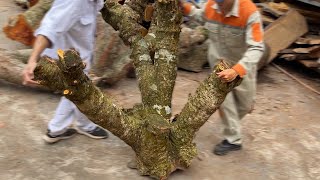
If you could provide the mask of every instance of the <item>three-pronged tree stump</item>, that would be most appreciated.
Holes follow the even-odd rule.
[[[228,92],[234,87],[239,84],[241,80],[237,79],[230,83],[224,83],[219,80],[216,73],[228,67],[223,63],[220,63],[211,74],[199,87],[194,95],[190,96],[187,103],[179,115],[170,120],[171,114],[171,101],[169,101],[163,96],[171,96],[172,91],[162,90],[161,80],[152,79],[148,82],[151,84],[144,87],[140,86],[143,97],[142,103],[130,109],[125,110],[113,103],[109,96],[101,92],[89,79],[83,72],[84,66],[78,54],[74,49],[68,51],[59,53],[59,61],[52,60],[48,57],[43,57],[40,61],[35,71],[36,79],[42,84],[52,89],[61,91],[69,99],[76,104],[80,111],[86,115],[92,121],[107,129],[126,143],[135,151],[138,168],[141,175],[149,175],[158,179],[166,179],[170,173],[177,169],[185,169],[190,165],[191,161],[197,153],[195,145],[193,141],[196,131],[204,124],[215,111],[223,101]],[[165,51],[158,55],[164,57],[167,55]],[[162,58],[166,65],[166,58]],[[152,76],[152,74],[146,74],[146,76]]]

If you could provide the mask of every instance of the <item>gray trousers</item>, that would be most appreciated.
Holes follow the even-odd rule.
[[[64,97],[62,97],[59,103],[54,116],[51,120],[48,125],[48,129],[50,130],[50,135],[58,135],[65,132],[70,125],[75,121],[76,123],[77,128],[84,131],[90,131],[96,128],[97,125],[92,122],[82,113],[79,110],[73,102]],[[90,68],[91,64],[90,62],[86,62],[87,65],[84,71],[87,75]]]
[[[75,121],[76,123],[77,128],[78,128],[84,131],[90,131],[94,129],[95,129],[96,125],[92,122],[83,114],[79,111],[75,104],[71,102],[71,101],[64,97],[62,97],[56,110],[55,114],[53,118],[49,123],[48,126],[49,131],[50,129],[50,135],[58,135],[66,131],[69,126]]]
[[[249,72],[244,78],[241,84],[228,94],[226,98],[220,107],[219,111],[224,127],[223,133],[224,137],[229,143],[234,144],[242,144],[241,125],[240,120],[248,113],[252,110],[255,98],[256,90],[256,72]]]

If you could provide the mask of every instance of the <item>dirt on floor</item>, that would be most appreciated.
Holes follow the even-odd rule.
[[[173,173],[170,179],[175,180],[273,180],[308,180],[320,180],[320,97],[299,84],[273,66],[269,65],[259,72],[257,98],[254,111],[243,119],[244,148],[240,151],[231,153],[226,156],[215,156],[212,152],[214,145],[222,140],[221,132],[222,128],[218,115],[214,113],[209,120],[199,131],[195,140],[199,151],[199,156],[195,158],[190,168],[184,171],[178,171]],[[102,180],[149,179],[138,175],[136,170],[127,169],[126,164],[135,155],[130,147],[113,135],[103,140],[93,140],[81,135],[52,145],[45,144],[42,139],[48,122],[53,115],[60,97],[51,93],[38,91],[0,81],[0,180],[32,180],[36,179],[65,180]],[[209,70],[198,73],[179,71],[174,92],[173,107],[174,114],[179,112],[187,101],[188,94],[194,92],[197,86],[208,74]],[[140,102],[140,95],[135,79],[123,79],[116,85],[103,91],[113,96],[116,102],[124,107],[129,107],[136,103]],[[0,25],[3,26],[9,16],[20,11],[13,1],[0,1]],[[286,69],[319,91],[320,90],[319,75],[303,72],[298,72],[290,67]],[[22,49],[26,47],[5,38],[1,31],[0,36],[0,48],[9,49]]]

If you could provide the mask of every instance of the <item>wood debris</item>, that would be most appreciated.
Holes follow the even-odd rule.
[[[266,30],[265,33],[265,39],[271,50],[271,54],[268,59],[271,60],[277,57],[281,60],[290,61],[294,61],[300,63],[304,66],[313,69],[318,69],[320,66],[320,8],[320,0],[315,4],[308,1],[280,1],[278,0],[277,3],[268,1],[256,1],[259,9],[262,15],[262,20]],[[306,22],[307,22],[306,27],[302,24],[297,22],[297,16],[286,20],[293,22],[285,28],[279,28],[277,33],[276,31],[270,32],[270,28],[277,24],[277,21],[287,15],[290,11],[295,11],[302,15],[301,17],[305,18]],[[302,30],[300,34],[297,31]],[[307,28],[307,31],[304,29]],[[295,34],[292,32],[296,32]]]

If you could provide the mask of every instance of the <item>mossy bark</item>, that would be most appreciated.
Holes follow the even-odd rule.
[[[145,37],[143,32],[145,28],[140,24],[142,20],[146,1],[133,0],[122,5],[115,1],[106,1],[105,8],[101,11],[105,20],[117,30],[125,43],[129,44],[133,49],[131,57],[133,58],[142,98],[142,103],[128,110],[123,109],[114,104],[110,98],[95,87],[83,72],[84,66],[77,52],[72,50],[61,53],[58,62],[46,57],[42,58],[35,71],[36,78],[43,84],[53,89],[62,91],[65,96],[77,105],[77,106],[89,119],[107,129],[127,143],[135,151],[139,172],[143,175],[147,175],[159,179],[166,179],[174,170],[187,168],[196,154],[196,147],[192,141],[197,130],[207,121],[210,116],[220,105],[229,91],[240,83],[240,79],[227,83],[222,82],[215,74],[222,70],[228,68],[224,63],[220,63],[206,80],[200,85],[195,94],[191,96],[180,114],[170,121],[172,92],[174,87],[176,75],[177,52],[180,29],[181,15],[177,1],[167,0],[158,0],[153,4],[155,8],[151,25]]]

